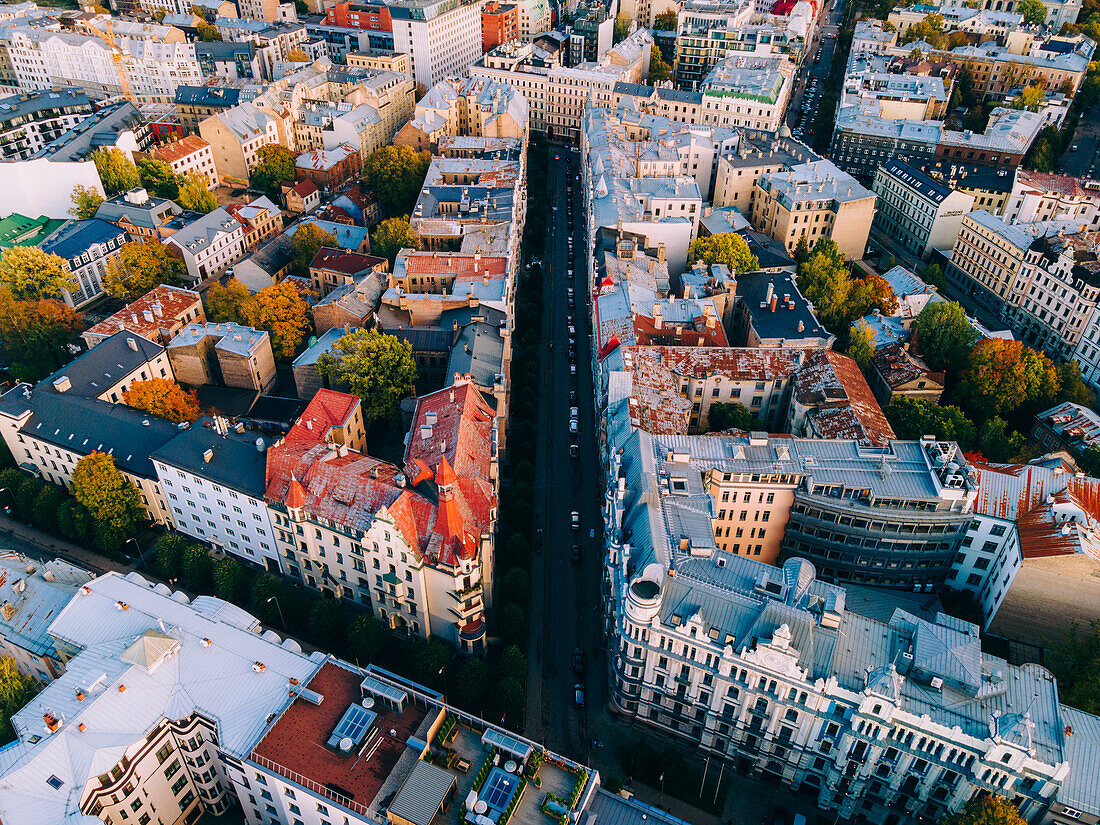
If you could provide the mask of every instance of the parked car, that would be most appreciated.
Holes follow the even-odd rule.
[[[585,690],[583,684],[578,683],[574,686],[575,696],[575,702],[578,707],[583,707],[585,704]]]
[[[583,650],[579,647],[573,649],[572,658],[572,664],[574,672],[579,675],[584,673],[585,667],[585,658]]]
[[[571,419],[569,423],[569,429],[570,433],[574,435],[578,433],[578,423],[576,419]]]
[[[576,374],[576,367],[575,363],[571,363],[570,366],[570,374],[573,376],[577,375]]]
[[[580,516],[578,511],[572,511],[571,516],[571,526],[573,530],[578,530],[580,526]]]
[[[580,549],[579,545],[575,544],[571,546],[571,560],[573,564],[580,564]]]
[[[571,419],[577,419],[578,417],[579,410],[577,406],[571,406],[569,414]]]
[[[569,399],[571,403],[575,404],[577,401],[577,394],[575,390],[569,390]]]
[[[571,444],[569,448],[570,457],[573,459],[577,459],[579,456],[579,448],[577,444]]]

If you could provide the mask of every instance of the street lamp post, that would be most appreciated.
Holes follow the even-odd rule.
[[[276,596],[272,596],[266,600],[266,603],[270,604],[271,602],[275,602],[280,618],[280,620],[283,626],[284,630],[287,630],[287,625],[284,617],[281,610],[281,606]]]
[[[134,543],[138,550],[139,556],[141,560],[142,567],[146,567],[146,559],[145,561],[143,550],[140,544],[135,538],[132,537],[127,539],[124,545],[131,542]]]

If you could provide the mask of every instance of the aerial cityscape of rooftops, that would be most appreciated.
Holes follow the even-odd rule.
[[[1100,825],[1100,0],[0,0],[0,825]]]

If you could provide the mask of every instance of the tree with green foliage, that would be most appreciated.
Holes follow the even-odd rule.
[[[46,487],[45,481],[25,475],[14,494],[16,512],[23,521],[30,522],[34,516],[34,504],[38,496]]]
[[[7,287],[16,300],[34,300],[42,298],[60,298],[68,291],[76,289],[76,280],[66,269],[66,261],[59,256],[44,252],[35,246],[12,246],[0,252],[0,287]]]
[[[1047,663],[1057,679],[1059,698],[1065,704],[1091,714],[1100,714],[1100,681],[1094,677],[1100,667],[1100,622],[1094,620],[1085,631],[1078,623],[1073,623],[1065,635],[1049,652]]]
[[[190,542],[184,547],[180,564],[180,580],[191,590],[202,592],[209,590],[211,586],[214,562],[205,546],[194,542]]]
[[[219,598],[237,605],[243,605],[248,597],[249,576],[243,565],[234,558],[228,556],[215,563],[212,572],[212,578],[214,594]]]
[[[977,795],[972,798],[962,809],[941,819],[939,825],[1026,825],[1024,820],[1020,817],[1017,807],[1001,796],[989,795]]]
[[[286,147],[276,144],[269,144],[258,148],[257,155],[258,161],[249,174],[251,187],[261,190],[274,200],[281,200],[281,184],[293,183],[295,179],[295,155]]]
[[[204,294],[205,311],[208,320],[217,323],[223,323],[227,322],[238,323],[243,322],[243,308],[245,303],[251,299],[252,293],[247,287],[235,278],[230,278],[224,285],[217,283],[210,286]]]
[[[626,14],[619,14],[616,18],[613,27],[613,44],[617,44],[626,39],[631,34],[631,18]]]
[[[738,275],[756,270],[759,266],[759,260],[750,250],[744,238],[739,233],[720,233],[703,237],[699,237],[692,241],[688,251],[688,260],[690,264],[701,260],[705,265],[722,264],[728,267],[731,273]]]
[[[370,189],[389,215],[411,214],[418,197],[430,163],[429,152],[418,152],[409,146],[391,146],[380,147],[368,157],[363,168],[362,181]]]
[[[875,334],[869,326],[864,325],[852,327],[845,353],[856,361],[864,375],[868,375],[875,352]]]
[[[409,343],[375,330],[361,330],[344,336],[335,342],[330,352],[322,355],[317,362],[318,372],[338,386],[346,387],[348,392],[359,397],[363,401],[362,412],[366,421],[385,420],[397,420],[400,401],[411,394],[417,375],[416,365]]]
[[[272,573],[265,571],[259,574],[253,579],[249,602],[250,612],[261,620],[262,624],[281,627],[285,631],[291,631],[290,627],[284,626],[284,620],[285,614],[281,613],[281,608],[288,597],[288,586],[282,578]]]
[[[1015,7],[1015,13],[1023,16],[1025,22],[1038,25],[1042,25],[1046,22],[1047,12],[1041,0],[1017,0]]]
[[[155,197],[168,199],[173,201],[177,200],[182,177],[175,172],[167,162],[150,157],[140,157],[137,162],[137,167],[142,187]]]
[[[198,172],[188,172],[179,183],[177,202],[183,209],[206,214],[217,208],[217,199],[209,189],[209,180],[206,174]]]
[[[938,441],[956,441],[965,450],[970,449],[976,440],[976,428],[961,409],[955,406],[941,406],[932,401],[896,394],[882,410],[899,440],[918,440],[925,435],[935,435]]]
[[[291,271],[295,276],[304,278],[309,277],[309,265],[321,247],[339,248],[336,238],[329,232],[314,222],[310,221],[299,225],[291,240],[292,255],[291,262]]]
[[[180,286],[187,269],[183,260],[172,253],[170,247],[151,237],[143,240],[126,243],[121,248],[118,256],[113,256],[107,259],[105,276],[103,280],[104,290],[111,296],[130,302],[142,296],[159,285]]]
[[[331,647],[338,639],[342,645],[342,638],[344,634],[344,620],[339,603],[329,598],[319,598],[314,601],[309,614],[309,627],[312,638],[319,640],[326,640]]]
[[[462,656],[451,668],[447,681],[449,692],[449,699],[459,706],[475,713],[481,713],[485,696],[487,695],[490,677],[488,669],[483,659],[477,656]]]
[[[1018,433],[1012,431],[1006,421],[997,415],[983,422],[979,428],[976,446],[978,450],[989,462],[1005,462],[1013,460],[1020,452],[1023,446],[1024,438]]]
[[[514,678],[521,681],[525,681],[527,676],[528,664],[527,658],[519,647],[513,645],[505,648],[502,652],[499,667],[499,671],[502,678]]]
[[[958,384],[957,395],[967,409],[981,420],[994,416],[1006,416],[1024,405],[1056,398],[1059,388],[1059,380],[1056,368],[1046,355],[1015,340],[989,339],[980,342],[971,350]]]
[[[977,337],[977,333],[971,325],[962,306],[956,302],[930,301],[919,314],[916,323],[916,331],[921,355],[930,369],[947,372],[952,377],[957,376],[966,363]]]
[[[70,496],[61,502],[57,512],[57,527],[60,534],[67,539],[80,543],[88,540],[92,535],[92,520],[86,508]]]
[[[73,206],[68,213],[80,220],[92,219],[105,199],[93,188],[77,184],[73,189],[70,196]]]
[[[654,86],[671,80],[672,76],[672,69],[664,59],[659,48],[655,44],[651,48],[650,65],[647,83]]]
[[[382,221],[376,227],[372,236],[372,253],[379,257],[387,258],[390,262],[391,272],[397,255],[401,249],[407,248],[415,250],[419,248],[419,239],[409,223],[409,216],[405,216],[389,218]]]
[[[435,636],[419,646],[414,655],[414,667],[420,683],[435,686],[441,686],[443,681],[441,671],[448,667],[455,655],[454,650]]]
[[[897,310],[898,302],[888,282],[877,274],[869,273],[862,277],[854,277],[834,240],[822,238],[816,242],[809,258],[799,267],[797,281],[800,292],[814,305],[818,318],[824,326],[840,338],[847,335],[853,322],[876,309],[889,316]]]
[[[1057,402],[1071,402],[1086,407],[1092,407],[1096,402],[1096,394],[1082,379],[1078,362],[1071,360],[1057,366],[1059,386]]]
[[[1035,171],[1050,172],[1055,169],[1063,152],[1063,137],[1061,132],[1056,126],[1050,125],[1043,128],[1032,144],[1023,162],[1026,168]]]
[[[56,528],[60,505],[67,498],[64,491],[48,483],[33,501],[33,508],[32,521],[39,528],[45,530],[51,530]]]
[[[122,151],[115,147],[103,147],[92,153],[91,157],[96,167],[104,191],[109,198],[140,186],[140,177],[137,169]]]
[[[796,264],[800,265],[808,261],[811,254],[811,249],[806,236],[802,235],[799,239],[793,254]]]
[[[942,293],[946,288],[946,281],[942,267],[938,264],[927,264],[921,266],[918,270],[917,274],[924,282],[934,287]]]
[[[764,423],[758,418],[743,404],[734,402],[712,402],[709,408],[707,418],[707,432],[722,432],[732,429],[737,429],[747,431],[759,431],[764,429]]]
[[[526,612],[518,605],[512,603],[504,606],[500,613],[499,629],[505,644],[514,645],[522,649],[527,644],[528,626]]]
[[[11,723],[11,717],[32,700],[39,688],[32,679],[20,673],[13,658],[6,656],[0,656],[0,742],[8,743],[15,741],[15,731]]]
[[[151,555],[155,569],[161,578],[167,580],[174,580],[179,578],[181,574],[183,556],[186,548],[191,543],[184,534],[169,532],[159,538],[153,546]]]
[[[521,728],[522,722],[521,716],[525,699],[525,692],[523,682],[513,677],[509,677],[497,681],[494,693],[494,699],[498,709],[502,714],[504,723],[517,730]]]
[[[386,633],[380,621],[372,614],[356,613],[348,625],[347,640],[350,653],[356,663],[362,666],[375,661],[386,640]]]
[[[196,30],[199,40],[205,42],[219,42],[223,39],[217,28],[204,20],[199,20],[196,27]]]
[[[78,461],[73,472],[70,492],[91,514],[95,527],[97,546],[105,550],[115,550],[131,535],[136,525],[145,518],[139,493],[132,483],[116,468],[113,456],[93,450]]]

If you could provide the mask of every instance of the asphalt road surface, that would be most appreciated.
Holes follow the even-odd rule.
[[[532,606],[531,678],[528,685],[540,695],[528,698],[527,733],[552,749],[582,761],[589,753],[588,712],[597,712],[606,701],[605,668],[599,610],[602,487],[597,463],[590,355],[587,275],[573,265],[584,257],[578,153],[552,146],[547,191],[549,204],[547,249],[544,259],[545,276],[540,395],[539,439],[535,464],[536,482],[534,489],[537,526],[542,532],[533,575],[533,597],[542,603]],[[584,673],[575,673],[572,655],[577,648],[584,653]],[[570,433],[570,407],[578,408],[577,434]],[[577,706],[575,686],[583,685],[585,705]],[[570,517],[575,510],[579,514],[580,526],[573,530]],[[572,545],[578,546],[579,562],[572,561]],[[570,445],[578,446],[578,457],[571,458]],[[569,288],[573,289],[573,308],[569,308]]]
[[[824,87],[824,82],[829,72],[836,48],[840,21],[843,15],[844,3],[839,1],[826,4],[807,50],[806,56],[799,70],[799,76],[789,102],[786,121],[796,138],[811,144],[813,138],[811,131]],[[821,53],[820,59],[814,59],[819,49]]]

